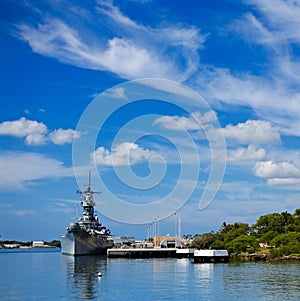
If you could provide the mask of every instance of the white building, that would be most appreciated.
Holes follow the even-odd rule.
[[[44,241],[33,241],[32,243],[32,247],[44,247]]]

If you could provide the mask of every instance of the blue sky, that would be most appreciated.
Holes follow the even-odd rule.
[[[254,223],[260,215],[272,212],[293,211],[299,206],[300,172],[299,140],[300,126],[300,1],[237,0],[189,1],[183,5],[181,1],[88,1],[4,1],[0,5],[0,37],[1,41],[0,64],[0,167],[0,233],[4,239],[37,240],[58,239],[76,215],[76,207],[79,201],[76,190],[86,186],[88,170],[92,170],[94,189],[103,193],[96,197],[98,214],[115,235],[134,235],[138,238],[146,237],[148,224],[155,218],[160,220],[160,234],[175,233],[175,219],[180,213],[183,234],[217,230],[224,221]],[[205,192],[211,197],[203,201]]]

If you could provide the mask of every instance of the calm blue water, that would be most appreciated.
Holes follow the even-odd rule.
[[[0,249],[0,300],[82,300],[86,299],[95,300],[224,300],[254,300],[269,300],[292,301],[300,300],[300,264],[248,263],[208,264],[194,264],[186,259],[109,259],[92,256],[75,258],[63,255],[58,250],[39,250],[35,252],[31,250],[12,250],[4,252]],[[100,279],[97,274],[101,271],[103,275]]]

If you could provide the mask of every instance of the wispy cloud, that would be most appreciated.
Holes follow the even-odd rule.
[[[3,190],[9,190],[24,189],[28,186],[32,185],[36,182],[45,179],[50,178],[73,177],[73,169],[70,167],[66,167],[63,163],[59,161],[37,153],[26,152],[7,152],[0,155],[0,188]]]
[[[126,95],[125,89],[120,87],[118,87],[111,90],[105,92],[107,93],[108,92],[110,97],[116,98],[119,99],[128,99]]]
[[[200,75],[196,82],[197,87],[206,98],[228,105],[233,105],[244,106],[252,108],[256,115],[263,119],[268,120],[277,126],[281,134],[299,136],[300,130],[300,122],[298,117],[300,113],[300,108],[299,104],[300,98],[300,94],[295,89],[296,81],[291,81],[289,76],[285,76],[281,73],[277,75],[278,61],[274,65],[274,72],[264,76],[255,76],[247,74],[232,74],[229,70],[221,69],[214,69],[207,70],[204,75]]]
[[[76,214],[75,213],[76,209],[75,205],[78,205],[78,200],[61,200],[61,201],[53,203],[47,208],[48,211],[54,213],[62,213],[66,215]]]
[[[246,33],[250,31],[252,33],[250,42],[265,44],[285,44],[289,41],[299,43],[300,41],[300,28],[299,30],[300,22],[299,18],[300,10],[300,5],[299,1],[272,0],[247,0],[247,3],[252,4],[259,12],[261,16],[257,17],[250,13],[248,13],[236,24]]]
[[[203,114],[199,112],[194,112],[188,116],[163,116],[158,118],[154,121],[154,125],[158,125],[165,129],[183,131],[183,130],[190,131],[200,130],[204,127],[211,122],[216,120],[216,114],[214,111],[210,111]]]
[[[123,78],[130,79],[142,77],[157,77],[168,78],[183,81],[196,71],[199,61],[198,50],[203,47],[206,35],[201,35],[198,29],[192,26],[182,25],[159,26],[154,28],[137,23],[121,12],[119,8],[115,6],[110,2],[99,1],[95,6],[98,15],[90,16],[88,22],[100,27],[97,18],[106,17],[112,28],[117,28],[118,35],[113,36],[115,31],[107,32],[107,37],[96,38],[93,32],[84,31],[84,33],[75,29],[72,21],[65,16],[64,20],[47,15],[37,24],[22,23],[16,25],[18,37],[28,43],[34,52],[57,59],[62,62],[74,65],[79,67],[112,72]],[[84,22],[85,18],[79,18]]]
[[[57,59],[62,62],[74,65],[78,67],[111,72],[123,78],[130,79],[142,77],[157,77],[183,81],[188,80],[189,84],[209,100],[224,103],[251,107],[260,118],[267,119],[277,125],[281,134],[298,136],[300,132],[299,105],[300,96],[296,87],[300,79],[300,60],[293,54],[300,42],[299,5],[298,1],[268,0],[247,0],[249,11],[231,23],[229,34],[235,32],[249,43],[263,45],[266,49],[266,66],[260,74],[251,74],[250,69],[237,73],[229,69],[208,65],[200,61],[199,50],[204,48],[207,34],[201,34],[201,29],[191,25],[180,23],[173,24],[165,22],[150,26],[138,22],[124,13],[120,8],[111,1],[101,1],[93,2],[89,10],[85,9],[81,10],[73,4],[63,1],[52,6],[46,14],[41,14],[39,9],[32,6],[32,11],[38,12],[39,23],[16,23],[16,35],[28,43],[34,52]],[[61,10],[59,16],[54,17],[49,11]],[[82,18],[77,18],[80,11]]]
[[[267,153],[266,155],[266,151],[262,148],[258,148],[258,147],[253,145],[249,145],[247,148],[243,147],[240,147],[234,150],[229,151],[227,154],[227,162],[239,162],[243,161],[250,162],[254,160],[255,161],[260,161],[266,159]]]
[[[204,66],[202,74],[198,74],[198,78],[195,84],[207,99],[212,99],[222,103],[246,106],[251,107],[256,114],[263,119],[267,119],[278,126],[280,133],[287,135],[299,136],[300,128],[299,116],[300,112],[299,102],[300,98],[297,87],[300,77],[300,62],[297,53],[300,41],[300,21],[299,17],[300,9],[299,1],[269,0],[247,0],[246,3],[250,4],[249,11],[236,20],[232,21],[230,28],[231,29],[250,44],[264,47],[266,60],[264,62],[264,66],[258,74],[251,74],[251,70],[247,69],[238,73],[228,69],[211,66]]]
[[[26,216],[33,215],[37,212],[34,210],[15,210],[10,212],[12,213],[10,214],[16,215],[20,217],[21,216]]]

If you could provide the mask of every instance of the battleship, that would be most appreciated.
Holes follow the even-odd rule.
[[[96,204],[94,200],[94,194],[99,193],[91,190],[91,178],[89,172],[89,183],[87,189],[84,191],[78,191],[76,192],[82,196],[80,204],[83,208],[82,213],[82,217],[77,218],[76,222],[70,223],[67,229],[67,233],[61,236],[61,247],[62,253],[75,256],[80,255],[105,254],[107,249],[113,247],[113,240],[110,233],[110,230],[108,229],[100,223],[97,215],[95,212],[94,208]]]

